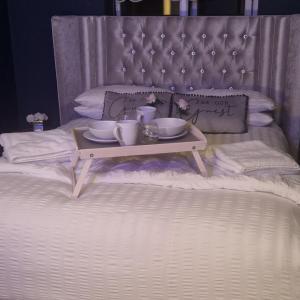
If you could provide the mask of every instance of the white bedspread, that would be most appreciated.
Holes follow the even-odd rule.
[[[221,190],[188,190],[147,185],[97,183],[88,185],[79,200],[69,199],[71,187],[68,183],[18,174],[0,175],[0,299],[48,299],[106,299],[134,300],[145,299],[226,299],[253,299],[298,300],[300,296],[299,288],[300,272],[300,239],[299,208],[282,198],[268,193]]]
[[[104,160],[93,163],[89,179],[78,200],[69,198],[72,190],[70,173],[67,165],[42,163],[11,164],[4,160],[0,160],[0,300],[25,299],[32,300],[115,299],[119,300],[162,299],[195,299],[216,300],[249,299],[300,300],[300,207],[296,205],[300,199],[298,190],[300,181],[298,176],[288,176],[284,178],[253,178],[242,176],[230,178],[216,176],[206,179],[195,173],[192,161],[184,156],[169,156],[168,161],[157,158],[140,159]],[[161,171],[162,166],[167,167],[171,171]]]

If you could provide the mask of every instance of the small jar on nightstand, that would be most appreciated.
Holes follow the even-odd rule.
[[[42,121],[35,121],[31,124],[33,124],[33,131],[36,132],[40,132],[44,130],[44,122]]]
[[[37,112],[39,113],[37,113],[28,115],[26,118],[27,122],[32,124],[34,133],[35,132],[40,132],[44,130],[44,122],[48,120],[48,116],[46,114]]]

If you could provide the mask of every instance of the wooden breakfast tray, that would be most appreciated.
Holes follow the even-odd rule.
[[[132,146],[120,146],[119,143],[113,143],[103,144],[90,141],[84,138],[82,134],[88,129],[73,128],[73,134],[77,147],[73,159],[72,157],[73,177],[73,196],[78,197],[93,159],[143,155],[150,155],[167,153],[186,152],[192,152],[192,153],[200,172],[203,176],[207,176],[207,172],[200,155],[198,151],[201,150],[205,150],[207,143],[206,137],[203,134],[198,128],[190,124],[188,128],[188,133],[184,137],[168,140],[160,140],[154,144],[139,144]],[[84,160],[85,161],[77,181],[75,173],[75,169],[79,159]]]

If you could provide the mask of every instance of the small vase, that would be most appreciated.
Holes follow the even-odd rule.
[[[33,124],[33,131],[36,132],[40,132],[44,130],[43,121],[34,121]]]

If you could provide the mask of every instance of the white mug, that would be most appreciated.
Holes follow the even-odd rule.
[[[156,108],[151,106],[138,106],[136,110],[137,114],[137,118],[138,122],[145,124],[149,124],[155,117],[156,112]]]
[[[139,124],[138,126],[138,121],[134,120],[122,120],[118,122],[117,122],[113,132],[114,135],[121,145],[127,146],[134,145],[137,143]]]

